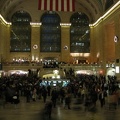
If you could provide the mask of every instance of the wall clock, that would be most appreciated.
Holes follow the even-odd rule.
[[[118,42],[118,36],[114,36],[114,42]]]
[[[34,44],[36,45],[33,45],[33,49],[38,49],[38,45]]]

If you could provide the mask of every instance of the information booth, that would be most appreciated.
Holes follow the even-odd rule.
[[[68,85],[70,81],[69,79],[43,79],[41,83],[40,82],[40,86],[44,86],[42,85],[46,86],[50,85],[51,86],[58,86],[63,87]]]

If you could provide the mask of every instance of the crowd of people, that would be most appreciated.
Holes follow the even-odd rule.
[[[110,96],[114,96],[114,101],[110,102],[110,101],[108,102],[113,103],[115,109],[118,103],[119,105],[120,101],[119,82],[118,82],[116,77],[114,76],[108,76],[108,80],[106,80],[106,77],[102,75],[98,76],[100,77],[93,75],[86,75],[80,74],[76,76],[71,75],[73,76],[70,77],[70,83],[66,86],[56,86],[56,87],[48,85],[44,86],[43,84],[41,87],[40,83],[42,82],[42,79],[40,78],[30,76],[30,77],[23,75],[22,76],[16,75],[12,75],[8,77],[4,77],[0,78],[0,101],[4,101],[5,105],[8,101],[9,102],[12,104],[19,104],[21,96],[25,97],[26,98],[26,102],[29,103],[32,101],[34,101],[42,99],[43,103],[45,103],[46,109],[47,107],[47,105],[49,106],[48,109],[51,109],[49,110],[48,110],[50,114],[49,116],[51,115],[51,111],[53,107],[54,108],[57,106],[58,100],[60,104],[63,104],[65,109],[71,109],[71,104],[72,98],[78,99],[79,101],[77,102],[81,102],[85,106],[85,110],[87,110],[91,109],[91,105],[93,109],[94,108],[96,107],[96,103],[99,99],[101,107],[101,108],[104,107],[106,100],[107,97]],[[48,99],[49,98],[50,98],[51,108],[48,104]]]

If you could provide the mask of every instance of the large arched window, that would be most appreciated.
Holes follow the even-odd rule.
[[[83,13],[78,12],[80,13],[75,13],[71,16],[70,23],[71,21],[71,26],[70,33],[71,31],[70,36],[71,36],[70,39],[70,52],[73,53],[89,53],[90,51],[90,47],[89,49],[90,45],[90,34],[89,21],[88,17]]]
[[[60,52],[61,50],[61,32],[60,21],[60,17],[55,12],[49,11],[42,15],[41,22],[42,23],[41,28],[40,43],[40,52]]]
[[[11,32],[10,48],[10,51],[13,52],[29,52],[31,49],[31,28],[30,23],[31,19],[30,15],[26,12],[22,11],[17,11],[19,12],[14,13],[11,20],[12,21]]]

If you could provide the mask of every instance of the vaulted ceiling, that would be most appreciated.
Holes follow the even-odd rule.
[[[24,10],[31,14],[36,19],[32,19],[34,22],[37,18],[36,14],[40,14],[40,11],[38,9],[38,0],[0,0],[0,13],[7,21],[11,21],[11,17],[13,14],[14,13],[19,10]],[[75,0],[75,12],[83,12],[87,15],[88,15],[89,18],[91,23],[95,22],[99,17],[105,13],[105,5],[106,3],[104,2],[108,0]],[[109,0],[107,1],[112,1],[114,4],[118,1],[120,0]]]

